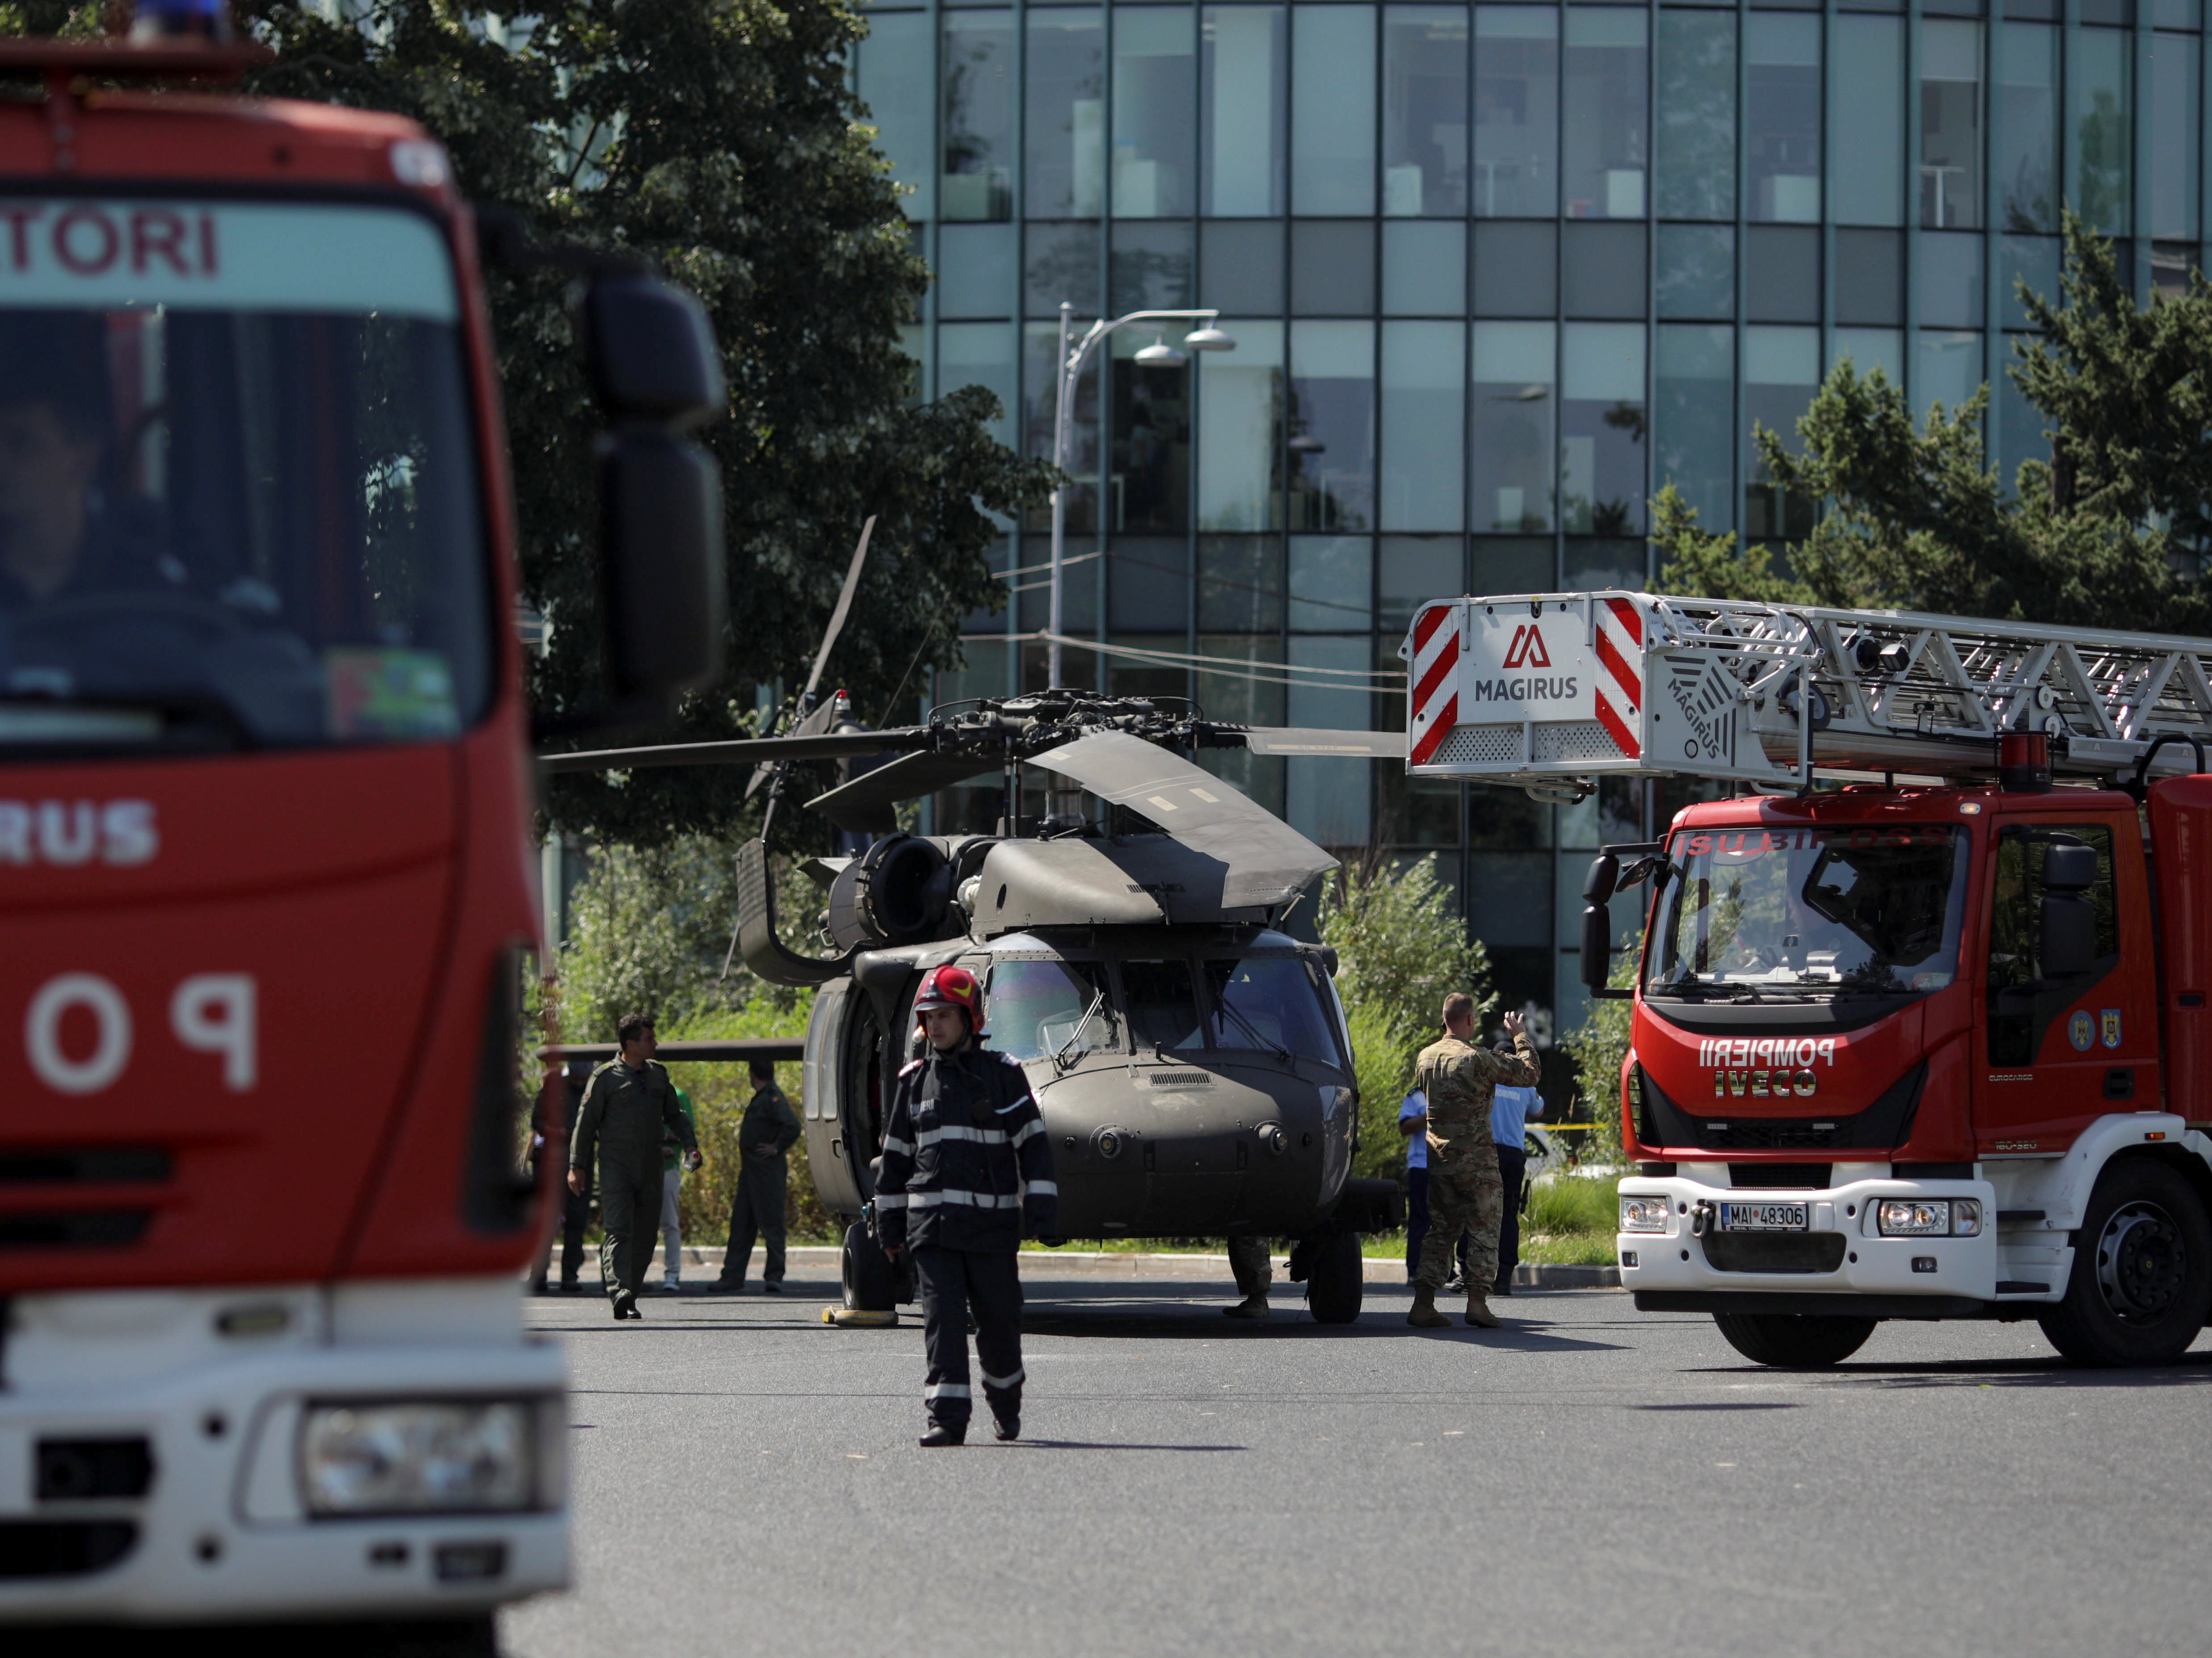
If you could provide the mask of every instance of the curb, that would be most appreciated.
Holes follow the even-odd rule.
[[[1022,1251],[1021,1258],[1028,1274],[1040,1280],[1051,1277],[1154,1278],[1233,1282],[1226,1253],[1088,1252],[1064,1249]],[[1619,1289],[1620,1268],[1613,1265],[1565,1265],[1522,1263],[1514,1274],[1515,1287],[1556,1289]],[[787,1250],[787,1263],[793,1276],[838,1277],[842,1271],[842,1252],[836,1246],[798,1246]],[[1392,1258],[1367,1258],[1364,1263],[1364,1282],[1373,1285],[1405,1284],[1403,1263]],[[693,1268],[719,1274],[725,1252],[722,1248],[684,1247],[682,1253],[687,1278]],[[1285,1259],[1279,1252],[1273,1258],[1279,1283]],[[648,1263],[647,1279],[653,1282],[653,1263]]]

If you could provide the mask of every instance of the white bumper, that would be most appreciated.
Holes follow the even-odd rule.
[[[1679,1174],[1668,1177],[1629,1177],[1619,1183],[1622,1197],[1662,1193],[1669,1199],[1666,1233],[1620,1233],[1615,1239],[1622,1287],[1634,1292],[1689,1292],[1708,1295],[1866,1297],[1924,1299],[1932,1316],[1960,1310],[1959,1301],[1991,1301],[1997,1297],[1996,1193],[1988,1180],[1866,1178],[1819,1190],[1731,1189]],[[1767,1200],[1808,1203],[1810,1230],[1808,1234],[1734,1234],[1734,1240],[1793,1237],[1808,1242],[1784,1246],[1808,1257],[1834,1258],[1832,1269],[1800,1260],[1790,1271],[1745,1270],[1738,1265],[1762,1247],[1738,1245],[1734,1260],[1713,1240],[1711,1225],[1692,1231],[1702,1205]],[[1982,1230],[1975,1236],[1884,1237],[1876,1229],[1873,1205],[1881,1198],[1972,1198],[1981,1203]]]
[[[564,1364],[557,1346],[526,1337],[513,1282],[465,1282],[16,1297],[6,1356],[8,1390],[0,1393],[0,1531],[17,1542],[0,1549],[0,1621],[182,1621],[311,1617],[409,1618],[468,1615],[568,1582]],[[300,1412],[308,1400],[495,1399],[536,1400],[539,1468],[534,1512],[312,1520],[305,1510],[297,1465]],[[153,1473],[144,1495],[64,1498],[39,1492],[40,1442],[144,1437]],[[107,1552],[126,1527],[134,1539],[110,1564],[30,1576],[20,1572],[42,1550],[69,1558],[99,1527]]]

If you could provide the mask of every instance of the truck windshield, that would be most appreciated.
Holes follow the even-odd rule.
[[[1249,957],[1234,960],[1209,960],[1203,963],[1212,1002],[1212,1044],[1220,1049],[1261,1049],[1335,1065],[1341,1063],[1316,987],[1304,960],[1290,957]]]
[[[438,226],[413,210],[365,205],[22,198],[0,206],[0,750],[223,749],[399,741],[450,736],[488,705],[494,657],[483,515],[454,272]]]
[[[1750,1000],[1774,992],[1786,996],[1923,993],[1948,986],[1956,975],[1965,887],[1964,832],[1949,825],[1684,832],[1673,838],[1673,860],[1646,967],[1645,991],[1655,996]]]

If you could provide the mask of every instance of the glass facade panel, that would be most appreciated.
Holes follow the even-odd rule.
[[[1565,326],[1562,349],[1561,453],[1560,489],[1563,526],[1569,534],[1626,535],[1641,532],[1645,518],[1645,331],[1639,324],[1571,323]]]
[[[1568,317],[1641,318],[1647,314],[1647,256],[1646,226],[1638,222],[1576,222],[1562,226],[1562,306]]]
[[[1189,402],[1192,372],[1188,366],[1146,367],[1133,361],[1135,353],[1152,342],[1146,334],[1131,328],[1111,336],[1109,523],[1114,531],[1161,534],[1185,533],[1189,524],[1191,411]]]
[[[1821,159],[1821,33],[1820,19],[1811,15],[1752,11],[1746,21],[1746,179],[1747,217],[1758,222],[1816,223],[1820,217]]]
[[[2196,128],[2199,105],[2200,43],[2194,36],[2156,33],[2147,44],[2149,107],[2145,125],[2146,150],[2142,158],[2148,187],[2148,235],[2154,238],[2194,241],[2198,234],[2199,143]]]
[[[1012,412],[1016,405],[1016,335],[1012,326],[1002,323],[941,323],[937,332],[940,395],[971,384],[984,387],[999,398],[1000,414],[989,429],[998,442],[1012,445],[1015,439]]]
[[[877,147],[890,160],[893,180],[908,192],[902,204],[910,219],[926,220],[935,216],[935,176],[927,160],[933,152],[936,85],[933,30],[927,13],[871,14],[868,35],[857,50],[857,89],[878,131]]]
[[[1066,470],[1076,481],[1066,488],[1065,519],[1068,533],[1095,533],[1097,528],[1096,478],[1099,463],[1097,417],[1100,405],[1096,352],[1070,399]],[[1032,322],[1023,325],[1023,453],[1048,460],[1053,454],[1057,400],[1058,323]],[[1046,527],[1049,521],[1043,509],[1037,509],[1032,527]]]
[[[1287,661],[1310,671],[1309,679],[1289,687],[1286,697],[1287,720],[1295,726],[1360,730],[1371,724],[1373,699],[1362,676],[1371,668],[1369,635],[1352,636],[1295,635],[1288,642]],[[1363,760],[1292,757],[1285,765],[1285,806],[1291,826],[1323,846],[1364,847],[1370,838],[1373,765]]]
[[[1816,322],[1821,315],[1820,239],[1817,228],[1760,225],[1747,229],[1745,265],[1746,314],[1749,320],[1763,322]]]
[[[1895,387],[1905,384],[1903,332],[1895,328],[1838,328],[1832,332],[1831,362],[1851,361],[1856,373],[1864,379],[1878,370]]]
[[[1293,314],[1310,315],[1370,314],[1375,307],[1376,225],[1370,221],[1293,221],[1291,226],[1291,297]]]
[[[1750,435],[1754,425],[1762,425],[1780,436],[1787,451],[1802,452],[1797,425],[1817,389],[1820,374],[1819,329],[1808,327],[1752,326],[1743,332],[1745,496],[1744,533],[1748,539],[1801,539],[1811,528],[1811,505],[1774,486]]]
[[[1378,518],[1383,530],[1455,531],[1462,527],[1464,508],[1464,324],[1443,321],[1389,321],[1382,326],[1382,454]]]
[[[1983,101],[1981,77],[1982,25],[1951,19],[1929,19],[1921,24],[1919,221],[1924,227],[1966,229],[1981,224],[1981,168]]]
[[[1724,326],[1668,325],[1656,329],[1653,417],[1656,489],[1670,484],[1678,489],[1708,531],[1733,528],[1735,356],[1734,328]]]
[[[948,221],[1000,221],[1012,214],[1014,142],[1016,44],[1012,15],[1004,11],[961,10],[942,12],[942,134],[939,205],[941,216]]]
[[[1996,36],[1996,111],[1993,166],[2002,203],[2002,229],[2014,234],[2051,231],[2057,227],[2057,108],[2059,30],[2048,25],[2007,21]]]
[[[1730,318],[1735,311],[1735,271],[1734,227],[1662,224],[1657,227],[1655,305],[1660,318],[1693,319]]]
[[[1382,212],[1387,216],[1460,216],[1468,211],[1469,21],[1467,6],[1389,6],[1384,12],[1382,104]]]
[[[1027,14],[1024,121],[1024,211],[1033,218],[1096,217],[1104,211],[1103,15],[1095,9],[1036,9]]]
[[[1558,556],[1552,539],[1524,537],[1488,536],[1475,538],[1471,546],[1472,577],[1467,590],[1474,594],[1551,591],[1558,588]]]
[[[1977,326],[1982,319],[1984,300],[1983,252],[1984,239],[1978,235],[1929,232],[1919,237],[1915,287],[1919,304],[1919,321],[1924,326],[1956,328]]]
[[[1470,526],[1478,531],[1528,533],[1553,528],[1556,326],[1547,322],[1477,322],[1471,328],[1471,381]]]
[[[2005,326],[2027,327],[2028,322],[2019,288],[2023,282],[2029,291],[2047,298],[2057,297],[2062,244],[2058,237],[2008,235],[1999,241],[2000,271]]]
[[[1478,315],[1552,318],[1558,306],[1558,225],[1548,221],[1540,222],[1478,222],[1474,228],[1473,307]]]
[[[1376,160],[1376,10],[1368,5],[1304,4],[1293,8],[1292,143],[1292,212],[1303,215],[1365,215],[1375,211]]]
[[[1646,212],[1649,141],[1649,12],[1621,8],[1570,7],[1566,14],[1563,200],[1565,217],[1642,219]]]
[[[1284,554],[1281,539],[1274,536],[1204,536],[1199,539],[1198,625],[1200,631],[1279,632],[1284,623]]]
[[[2126,236],[2131,233],[2130,74],[2134,38],[2130,33],[2106,28],[2081,28],[2069,37],[2067,70],[2068,119],[2066,169],[2068,202],[2088,229],[2106,235]]]
[[[942,227],[939,238],[938,315],[947,320],[1009,316],[1017,296],[1015,256],[1017,227],[1010,224],[958,224]]]
[[[1901,231],[1869,229],[1840,229],[1834,232],[1834,314],[1838,325],[1898,326],[1903,320],[1903,265],[1905,237]]]
[[[1285,226],[1281,221],[1223,221],[1204,222],[1200,227],[1200,290],[1204,304],[1224,310],[1251,314],[1279,314],[1285,306]]]
[[[1368,321],[1299,321],[1291,323],[1290,393],[1285,437],[1289,528],[1309,531],[1352,531],[1374,527],[1375,325]]]
[[[1118,218],[1172,217],[1190,214],[1195,208],[1195,41],[1193,15],[1186,9],[1122,7],[1114,17],[1112,103],[1112,210]]]
[[[1277,216],[1285,211],[1286,95],[1284,7],[1208,6],[1203,12],[1200,58],[1201,212],[1209,216]]]
[[[1172,633],[1180,642],[1189,625],[1191,590],[1190,542],[1181,535],[1170,538],[1116,537],[1107,558],[1108,627],[1115,632]],[[1168,650],[1181,651],[1182,643],[1165,645]]]
[[[1110,314],[1120,315],[1138,309],[1188,308],[1194,298],[1193,231],[1188,222],[1138,222],[1115,223],[1111,228],[1108,302]]]
[[[1913,402],[1922,410],[1938,403],[1953,411],[1966,403],[1984,384],[1981,333],[1977,331],[1923,329],[1918,335]]]
[[[1200,355],[1200,440],[1197,448],[1199,528],[1202,531],[1274,529],[1281,527],[1285,326],[1279,320],[1224,320],[1219,325],[1237,340],[1236,350]]]
[[[1895,226],[1903,223],[1903,175],[1905,153],[1904,21],[1898,18],[1844,14],[1832,20],[1826,157],[1829,205],[1837,222],[1847,225]]]
[[[1097,315],[1099,302],[1102,256],[1100,226],[1094,222],[1032,223],[1025,227],[1023,281],[1024,314],[1032,316],[1055,316],[1063,300],[1071,304],[1079,316]]]
[[[1379,542],[1378,590],[1381,627],[1402,635],[1418,606],[1437,596],[1459,592],[1462,582],[1462,544],[1457,537],[1382,537]]]
[[[1654,148],[1656,211],[1662,216],[1692,220],[1732,220],[1735,215],[1736,65],[1736,16],[1732,11],[1672,10],[1659,13],[1656,26],[1657,94]]]
[[[1553,7],[1486,5],[1475,8],[1473,211],[1484,217],[1551,216],[1559,210],[1559,14]]]
[[[1465,316],[1468,301],[1467,271],[1468,234],[1462,222],[1387,222],[1382,228],[1382,311],[1389,315]]]
[[[1296,536],[1290,538],[1288,564],[1288,625],[1291,631],[1335,633],[1352,629],[1365,632],[1373,622],[1374,549],[1372,542],[1365,536]]]

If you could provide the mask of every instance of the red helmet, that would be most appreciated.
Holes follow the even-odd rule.
[[[981,987],[973,972],[957,965],[944,965],[932,970],[925,978],[915,1004],[915,1015],[933,1008],[959,1008],[966,1012],[971,1033],[980,1036],[985,1029]]]

